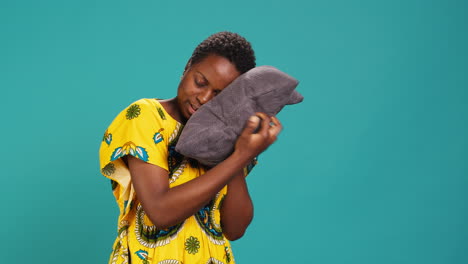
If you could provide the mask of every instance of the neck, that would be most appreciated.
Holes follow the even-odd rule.
[[[162,100],[158,100],[164,108],[167,113],[174,119],[183,124],[185,124],[187,120],[182,116],[181,112],[177,103],[177,97],[174,97],[174,98]]]

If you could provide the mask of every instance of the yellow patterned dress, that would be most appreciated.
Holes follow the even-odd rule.
[[[218,263],[234,263],[229,242],[223,235],[220,224],[220,209],[223,199],[227,192],[227,187],[223,188],[212,201],[182,223],[163,230],[157,229],[146,215],[136,195],[132,185],[129,170],[121,158],[126,155],[131,155],[151,164],[156,165],[167,170],[169,174],[168,182],[171,188],[196,178],[204,173],[203,167],[177,153],[174,149],[183,125],[172,118],[156,99],[141,99],[130,105],[116,117],[106,131],[100,149],[100,157],[101,173],[111,180],[112,189],[120,210],[120,214],[118,218],[118,235],[114,243],[109,263],[140,263],[144,264],[155,263],[163,264]]]

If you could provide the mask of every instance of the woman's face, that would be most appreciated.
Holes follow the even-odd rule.
[[[188,68],[184,74],[178,88],[177,99],[177,104],[182,115],[185,119],[189,119],[192,114],[201,106],[206,103],[219,93],[236,78],[240,75],[235,66],[227,59],[219,55],[211,54],[206,57],[197,63]]]

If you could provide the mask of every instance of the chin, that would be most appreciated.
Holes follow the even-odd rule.
[[[191,115],[188,113],[182,113],[182,115],[181,115],[185,122],[186,121],[189,119],[190,119]]]

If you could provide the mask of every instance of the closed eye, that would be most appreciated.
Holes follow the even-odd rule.
[[[206,82],[198,81],[200,80],[195,80],[195,84],[196,86],[201,88],[202,87],[206,86],[207,85]]]
[[[196,86],[199,87],[203,87],[208,85],[208,81],[207,80],[204,76],[204,75],[199,72],[196,72],[195,76],[194,77],[194,81]]]

